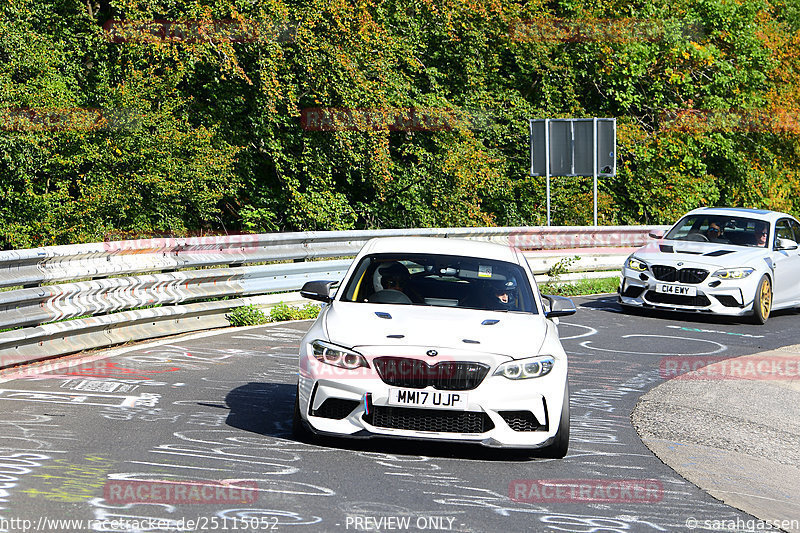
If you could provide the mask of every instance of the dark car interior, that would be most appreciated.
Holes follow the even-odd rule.
[[[763,221],[742,217],[710,215],[695,215],[686,217],[667,234],[666,239],[702,242],[713,242],[738,246],[758,246],[756,234],[757,230],[765,225],[768,232],[769,224]]]
[[[389,304],[437,306],[536,313],[532,293],[524,272],[518,265],[490,260],[464,257],[417,254],[407,257],[376,255],[365,257],[344,292],[344,301]],[[501,290],[507,293],[505,304],[494,293]],[[393,280],[387,282],[390,273]]]

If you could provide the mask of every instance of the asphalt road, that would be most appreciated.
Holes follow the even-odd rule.
[[[733,357],[800,342],[795,312],[777,314],[764,327],[705,317],[621,313],[612,296],[576,298],[578,313],[561,321],[560,332],[570,359],[572,430],[569,455],[563,460],[551,460],[473,446],[378,440],[361,441],[329,440],[318,446],[295,442],[291,435],[298,341],[311,322],[285,323],[178,338],[165,343],[141,345],[108,358],[0,382],[0,531],[209,531],[540,531],[611,532],[688,531],[695,521],[714,520],[723,525],[715,531],[732,531],[724,522],[753,518],[713,499],[666,467],[641,443],[628,418],[639,396],[660,382],[664,360],[702,355]],[[513,493],[516,487],[543,487],[554,480],[580,480],[596,488],[620,479],[657,488],[643,496],[584,499],[564,494]],[[152,490],[153,503],[129,503],[135,490]]]

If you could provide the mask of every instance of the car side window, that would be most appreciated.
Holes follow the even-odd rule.
[[[798,243],[800,243],[800,225],[799,223],[795,221],[790,219],[789,222],[793,230],[794,236],[793,240]]]
[[[795,240],[794,235],[789,219],[782,219],[777,222],[776,227],[776,238],[785,239]]]

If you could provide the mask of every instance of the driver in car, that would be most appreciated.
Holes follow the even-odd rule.
[[[709,225],[709,227],[706,232],[707,237],[709,242],[713,242],[719,240],[722,236],[722,231],[723,231],[718,223],[712,221]]]
[[[767,244],[767,239],[769,231],[766,223],[760,221],[755,224],[755,233],[753,243],[756,246],[761,247],[765,247]]]
[[[491,288],[492,298],[490,298],[489,309],[494,310],[501,310],[512,311],[517,309],[516,294],[516,282],[513,280],[508,280],[504,281],[495,281],[491,282]]]
[[[410,298],[413,303],[420,303],[423,301],[419,294],[408,287],[410,276],[409,270],[401,263],[396,261],[380,267],[378,270],[380,277],[380,283],[384,290],[392,290],[401,292]]]
[[[408,269],[405,266],[398,262],[393,262],[379,268],[380,280],[381,284],[384,289],[388,289],[397,290],[402,292],[410,276]]]

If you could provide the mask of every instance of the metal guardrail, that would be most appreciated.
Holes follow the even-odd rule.
[[[355,255],[367,240],[376,237],[401,236],[425,236],[487,240],[527,250],[542,250],[568,248],[640,246],[644,244],[651,226],[569,227],[435,228],[346,231],[243,235],[216,237],[165,238],[69,245],[0,252],[0,287],[37,285],[42,283],[87,278],[97,278],[133,273],[293,260],[299,261]]]
[[[286,233],[211,237],[147,239],[60,246],[0,252],[0,287],[16,287],[0,294],[0,328],[24,327],[0,333],[0,368],[20,363],[133,340],[227,325],[225,314],[249,299],[194,303],[202,300],[248,296],[300,289],[304,282],[313,279],[339,279],[345,274],[351,260],[329,260],[355,255],[367,240],[376,237],[401,236],[423,236],[485,240],[525,249],[534,272],[543,273],[570,249],[586,249],[592,257],[584,257],[572,270],[597,270],[620,263],[619,250],[646,244],[648,232],[661,226],[614,226],[604,227],[441,228]],[[52,324],[46,323],[85,315],[90,317]],[[155,305],[170,306],[131,310]]]
[[[247,296],[282,291],[295,290],[308,280],[322,278],[333,279],[342,278],[350,264],[350,260],[339,260],[254,266],[250,267],[207,269],[95,280],[22,289],[0,293],[0,309],[6,307],[6,311],[0,311],[0,327],[35,325],[79,316],[102,314],[146,306],[175,304],[203,299]]]

